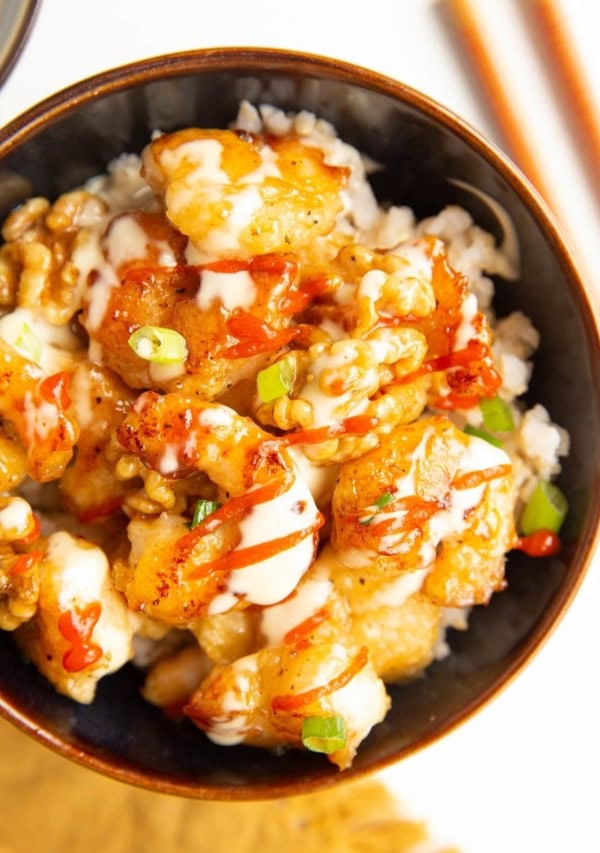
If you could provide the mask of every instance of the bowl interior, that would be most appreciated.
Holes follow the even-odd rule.
[[[573,506],[563,552],[558,557],[536,561],[514,553],[508,561],[508,589],[474,611],[469,632],[449,634],[452,653],[411,684],[390,688],[393,709],[363,744],[352,768],[343,775],[346,780],[395,760],[434,739],[464,719],[516,673],[546,635],[576,590],[593,543],[599,499],[598,472],[600,432],[597,332],[584,291],[569,257],[535,197],[508,164],[454,117],[409,89],[366,71],[312,57],[268,51],[233,49],[201,52],[148,61],[126,71],[111,72],[54,97],[0,133],[0,218],[18,201],[32,193],[53,197],[104,170],[108,161],[124,151],[139,152],[155,128],[167,131],[185,126],[225,127],[234,117],[241,98],[294,110],[308,109],[333,122],[343,138],[382,164],[372,181],[380,199],[413,207],[419,219],[455,202],[468,209],[480,225],[500,235],[494,216],[476,197],[449,182],[452,177],[469,183],[500,201],[512,217],[520,240],[522,275],[518,282],[496,281],[498,314],[519,308],[529,315],[542,335],[529,397],[547,407],[554,419],[570,431],[572,446],[559,481]],[[316,755],[292,752],[279,756],[245,747],[217,748],[190,724],[170,722],[139,697],[140,676],[131,666],[101,682],[95,704],[82,707],[60,696],[17,653],[9,634],[0,634],[0,705],[5,715],[49,745],[79,761],[124,780],[175,793],[212,798],[239,798],[275,796],[330,784],[341,779],[339,771]]]

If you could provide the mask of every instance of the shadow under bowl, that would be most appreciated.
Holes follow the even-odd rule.
[[[320,756],[293,750],[282,755],[241,746],[227,748],[214,745],[190,723],[171,722],[139,697],[141,676],[131,665],[100,683],[96,702],[82,707],[57,694],[18,653],[9,634],[0,635],[0,710],[4,716],[42,742],[75,761],[116,778],[162,792],[208,799],[259,799],[303,792],[350,780],[399,760],[441,736],[471,715],[511,680],[543,642],[573,597],[589,561],[596,538],[599,503],[600,393],[598,330],[584,284],[550,216],[532,188],[497,150],[445,109],[402,84],[360,68],[325,58],[266,49],[228,48],[159,57],[108,72],[74,85],[30,110],[0,132],[0,218],[31,193],[52,198],[105,170],[108,161],[124,152],[139,152],[155,129],[168,131],[186,126],[225,127],[234,118],[241,98],[295,111],[305,108],[334,123],[341,137],[382,165],[372,181],[380,200],[412,207],[419,219],[455,202],[470,211],[478,224],[500,236],[498,225],[486,205],[448,180],[452,178],[471,184],[496,199],[510,214],[520,241],[522,273],[518,282],[496,281],[496,308],[500,315],[521,308],[542,334],[529,398],[546,406],[554,420],[571,432],[571,451],[559,479],[572,507],[561,555],[536,561],[512,552],[507,565],[508,588],[485,607],[474,609],[468,633],[450,632],[451,655],[431,666],[420,679],[404,686],[391,687],[392,710],[363,743],[351,769],[341,773]]]

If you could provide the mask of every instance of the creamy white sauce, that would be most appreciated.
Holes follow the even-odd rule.
[[[372,727],[383,720],[388,710],[390,703],[384,684],[376,675],[370,664],[367,664],[344,686],[330,694],[323,701],[328,711],[345,719],[348,738],[347,746],[359,743],[365,738]]]
[[[466,347],[471,340],[477,339],[478,333],[473,323],[478,311],[477,299],[474,293],[469,293],[463,301],[460,307],[460,322],[456,330],[453,345],[453,351],[461,350]]]
[[[68,325],[55,325],[48,322],[39,311],[33,308],[19,307],[0,319],[0,338],[13,347],[24,357],[38,364],[49,375],[59,372],[72,360],[71,356],[82,349],[81,341],[71,330]],[[27,346],[29,335],[33,335],[32,346]]]
[[[159,462],[159,470],[163,477],[173,473],[179,468],[179,447],[172,444],[167,444],[164,448],[162,455]]]
[[[148,250],[148,234],[133,216],[123,215],[113,220],[103,242],[109,263],[117,269],[121,264],[146,257]]]
[[[420,241],[414,243],[402,246],[400,249],[394,252],[407,262],[407,268],[400,270],[395,273],[404,277],[412,277],[431,282],[433,274],[433,259],[423,243]]]
[[[26,431],[28,442],[33,442],[37,439],[43,440],[47,439],[51,432],[58,426],[59,420],[59,416],[57,407],[48,401],[43,400],[36,404],[33,400],[32,394],[29,391],[25,393],[23,401],[23,410],[26,426]]]
[[[287,450],[294,462],[302,479],[308,487],[317,505],[321,507],[326,506],[331,499],[339,470],[339,464],[317,465],[308,459],[301,448],[292,446]]]
[[[381,296],[381,291],[387,280],[387,274],[381,270],[374,269],[367,272],[362,278],[358,287],[358,294],[359,298],[368,298],[375,303]]]
[[[355,389],[349,389],[338,395],[331,394],[323,389],[323,372],[328,371],[339,371],[342,381],[346,378],[346,374],[349,368],[358,356],[358,350],[350,343],[333,352],[326,352],[318,356],[311,365],[308,380],[302,389],[301,397],[312,405],[313,427],[328,425],[344,417],[354,414],[358,414],[365,409],[369,402],[366,398],[359,399],[348,411],[348,404],[352,401]]]
[[[428,568],[423,568],[412,572],[405,572],[392,581],[379,587],[370,597],[368,607],[374,609],[380,607],[400,608],[410,597],[421,589],[428,572]]]
[[[221,698],[221,714],[212,717],[206,735],[214,742],[220,745],[234,745],[242,742],[250,727],[248,711],[251,705],[250,693],[258,670],[258,662],[256,654],[239,659],[230,666],[231,687]]]
[[[282,644],[285,636],[292,628],[296,627],[323,607],[331,596],[333,585],[331,581],[325,578],[308,578],[300,583],[295,593],[288,599],[280,603],[264,609],[262,613],[261,624],[261,631],[265,638],[266,645],[277,646]]]
[[[9,498],[6,506],[0,510],[0,535],[5,538],[18,539],[25,535],[28,531],[32,524],[33,514],[29,503],[22,498],[17,496]]]
[[[112,589],[109,564],[106,556],[100,548],[62,531],[52,534],[48,539],[47,558],[53,567],[44,569],[51,574],[43,582],[49,581],[56,597],[56,604],[59,610],[68,611],[98,602],[101,608],[100,615],[90,639],[102,649],[102,657],[94,665],[95,675],[99,676],[119,669],[132,656],[132,629],[126,605],[120,595]],[[73,679],[89,677],[89,672],[73,673]]]
[[[242,249],[241,242],[242,233],[250,224],[263,205],[263,199],[259,188],[254,185],[248,185],[239,191],[227,195],[226,201],[232,206],[228,209],[223,208],[223,224],[219,227],[213,227],[204,238],[200,248],[211,257],[238,252]]]
[[[224,405],[208,406],[202,410],[197,420],[201,426],[211,429],[222,427],[228,429],[232,428],[237,414],[235,411]]]
[[[185,176],[185,183],[192,187],[196,184],[225,184],[230,183],[228,177],[221,167],[221,162],[223,147],[217,139],[204,138],[187,141],[171,149],[165,148],[157,159],[160,166],[170,173],[175,173],[184,168],[188,168],[189,172]]]
[[[70,390],[70,395],[73,403],[76,419],[81,429],[85,430],[89,428],[94,421],[94,409],[92,405],[92,398],[93,390],[90,372],[85,369],[78,369],[72,376]]]
[[[270,605],[281,601],[292,592],[313,561],[315,548],[313,534],[310,533],[294,545],[252,565],[232,571],[229,577],[227,591],[215,597],[211,603],[209,610],[211,614],[222,612],[230,608],[238,597],[244,597],[246,601],[261,605]],[[284,493],[271,500],[255,505],[239,524],[241,539],[236,550],[248,548],[310,528],[315,524],[318,512],[308,488],[298,476],[290,488]]]
[[[244,270],[232,273],[215,272],[210,270],[202,270],[200,285],[196,298],[196,302],[201,310],[207,311],[215,301],[220,301],[226,310],[232,311],[238,308],[248,310],[254,305],[257,295],[257,290],[253,279],[249,272]]]
[[[186,374],[185,361],[184,362],[173,364],[161,364],[154,362],[149,363],[148,368],[148,372],[150,379],[153,383],[165,383]]]

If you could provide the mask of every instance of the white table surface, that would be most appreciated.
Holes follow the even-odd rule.
[[[405,806],[426,819],[436,838],[457,845],[463,853],[591,853],[600,849],[598,768],[600,764],[600,707],[595,622],[600,601],[600,564],[596,558],[564,619],[523,673],[511,685],[467,723],[441,740],[381,774]],[[470,83],[456,43],[452,41],[437,0],[370,0],[363,4],[316,0],[290,5],[272,0],[231,0],[227,3],[144,0],[43,0],[28,44],[0,92],[0,126],[44,97],[81,78],[119,64],[162,53],[204,47],[242,45],[281,47],[328,55],[363,65],[414,86],[457,113],[488,137],[500,143],[488,112]],[[540,162],[552,177],[557,211],[572,237],[574,248],[592,273],[593,285],[600,297],[600,214],[588,187],[587,179],[539,63],[524,34],[517,0],[479,0],[497,47],[505,57],[522,113],[534,118]],[[600,104],[600,5],[590,0],[561,0]]]

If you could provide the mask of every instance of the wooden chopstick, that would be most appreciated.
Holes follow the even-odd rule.
[[[447,7],[485,95],[488,106],[491,110],[509,153],[546,200],[553,208],[552,194],[547,181],[539,168],[535,150],[535,145],[526,131],[526,124],[515,111],[513,102],[491,52],[488,48],[485,34],[477,13],[478,0],[447,0]]]
[[[588,168],[593,172],[596,195],[600,200],[600,114],[599,109],[592,96],[590,87],[577,54],[573,39],[564,15],[555,0],[532,0],[527,4],[527,11],[531,13],[533,23],[541,36],[542,46],[553,76],[559,87],[562,100],[570,118],[570,126],[574,134],[575,140]]]

